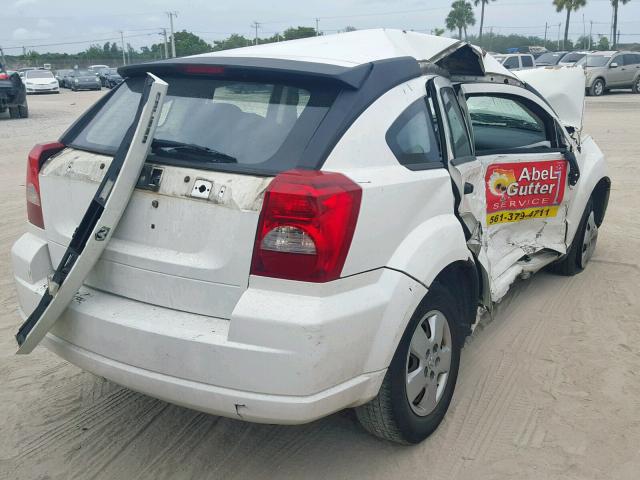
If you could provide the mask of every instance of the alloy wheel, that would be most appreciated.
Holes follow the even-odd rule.
[[[406,388],[407,398],[413,412],[420,416],[426,416],[434,410],[442,397],[447,384],[451,365],[452,349],[452,337],[448,321],[444,314],[437,310],[432,310],[422,317],[413,334],[407,356],[406,367]]]
[[[595,221],[595,216],[593,210],[589,214],[585,228],[581,251],[581,267],[584,269],[594,253],[596,246],[598,234],[598,228]]]

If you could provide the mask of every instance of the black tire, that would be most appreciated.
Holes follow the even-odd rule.
[[[597,78],[593,83],[589,89],[589,95],[592,96],[600,96],[604,95],[606,91],[605,86],[604,80],[600,78]]]
[[[585,236],[588,232],[589,217],[593,212],[593,204],[592,199],[589,199],[582,216],[580,223],[570,247],[566,255],[559,261],[550,266],[551,271],[560,275],[571,276],[578,274],[587,266],[582,260],[582,249],[584,242]]]
[[[449,291],[441,284],[434,282],[429,291],[415,312],[401,339],[377,396],[369,402],[356,408],[356,415],[362,426],[370,433],[380,438],[403,444],[417,444],[434,432],[443,419],[449,406],[453,394],[458,373],[461,349],[464,339],[462,324],[464,319],[460,312],[459,303]],[[415,330],[419,328],[425,315],[434,309],[443,313],[451,334],[451,362],[443,393],[433,410],[423,417],[415,413],[407,397],[406,377],[408,368],[408,355],[411,341]]]
[[[632,86],[632,92],[636,94],[640,94],[640,74],[634,81],[633,85]]]
[[[9,114],[11,119],[13,119],[20,118],[19,109],[18,105],[13,107],[9,107]]]
[[[22,105],[21,105],[18,107],[19,113],[20,118],[28,118],[29,114],[28,104],[26,102]]]

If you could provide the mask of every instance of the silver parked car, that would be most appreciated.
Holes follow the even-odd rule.
[[[586,56],[577,63],[585,68],[586,72],[586,87],[588,95],[599,96],[614,88],[631,88],[634,93],[640,93],[640,52],[620,51],[604,51],[590,54]]]

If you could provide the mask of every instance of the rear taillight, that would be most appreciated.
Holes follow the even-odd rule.
[[[342,174],[329,172],[298,170],[292,170],[277,175],[267,188],[260,217],[253,255],[251,273],[256,275],[312,282],[326,282],[339,278],[353,237],[360,206],[362,191],[360,187]]]
[[[66,147],[62,144],[57,142],[41,144],[35,145],[30,152],[28,158],[26,181],[26,193],[28,221],[37,227],[44,228],[43,216],[41,205],[39,180],[38,176],[41,168],[45,161]]]
[[[7,73],[1,72],[0,73],[0,80],[7,80],[9,77]]]

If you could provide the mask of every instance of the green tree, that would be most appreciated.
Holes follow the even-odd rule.
[[[576,40],[575,46],[584,49],[588,49],[594,44],[593,39],[593,38],[587,35],[585,36],[580,36],[577,41]]]
[[[586,5],[586,0],[553,0],[553,4],[556,8],[557,12],[561,12],[562,10],[566,10],[566,15],[565,30],[564,37],[563,48],[566,48],[568,41],[568,35],[570,22],[570,18],[571,12],[576,10]]]
[[[309,27],[298,26],[297,28],[289,28],[284,31],[282,36],[283,36],[285,40],[290,40],[302,38],[312,37],[317,35],[315,28]]]
[[[355,27],[351,26],[346,26],[344,30],[344,32],[352,32],[358,30]]]
[[[179,56],[184,56],[193,55],[210,52],[212,49],[211,45],[198,36],[190,32],[183,30],[184,31],[175,32],[175,38],[176,54]]]
[[[620,2],[623,5],[627,4],[630,0],[610,0],[613,7],[613,48],[615,48],[618,42],[617,41],[618,8]]]
[[[236,48],[245,47],[251,44],[252,42],[244,36],[236,34],[232,34],[231,36],[223,40],[214,41],[214,45],[213,50],[218,51]]]
[[[439,28],[437,27],[431,30],[431,34],[437,36],[441,36],[445,33],[445,29]]]
[[[606,51],[610,49],[610,45],[609,40],[606,36],[602,36],[599,40],[597,46],[596,45],[597,50]]]
[[[452,8],[445,20],[446,26],[450,31],[458,30],[458,38],[461,39],[463,30],[465,34],[465,39],[467,36],[467,27],[475,24],[475,18],[471,4],[465,0],[455,0],[452,4]]]
[[[495,1],[493,0],[474,0],[474,5],[477,6],[481,3],[481,15],[479,31],[479,37],[478,35],[479,40],[482,40],[483,32],[484,21],[485,11],[485,5],[489,3],[489,1]]]

